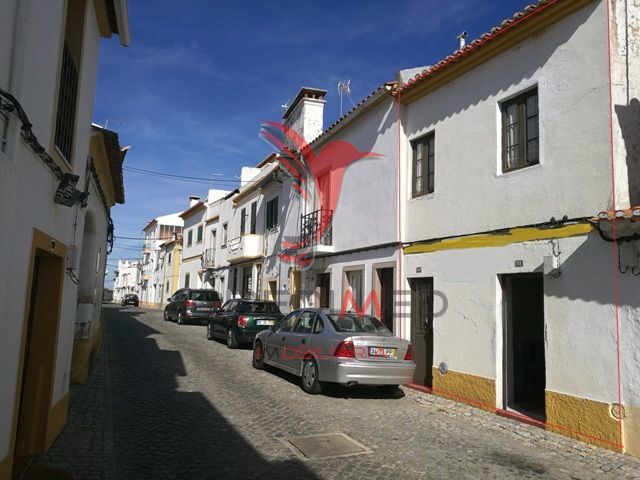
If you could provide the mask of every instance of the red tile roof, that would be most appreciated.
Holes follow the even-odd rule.
[[[481,35],[481,37],[466,45],[466,46],[425,69],[401,86],[399,86],[393,94],[401,93],[408,90],[429,77],[443,70],[452,64],[474,53],[506,32],[531,18],[555,4],[565,1],[574,1],[572,0],[540,0],[533,4],[529,4],[521,11],[517,12],[509,18],[502,21],[499,25],[494,27],[488,32]]]

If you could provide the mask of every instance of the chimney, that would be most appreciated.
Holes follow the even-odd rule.
[[[468,32],[464,31],[459,35],[458,34],[457,38],[459,42],[459,50],[462,50],[466,45],[466,39],[468,35]]]
[[[200,199],[200,197],[198,196],[193,195],[189,197],[189,207],[191,207],[195,205]]]
[[[291,105],[288,107],[283,116],[283,123],[294,130],[304,138],[306,142],[310,143],[323,132],[323,113],[325,101],[324,98],[328,91],[314,88],[302,87]]]

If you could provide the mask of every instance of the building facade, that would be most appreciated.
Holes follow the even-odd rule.
[[[400,84],[395,96],[401,104],[401,181],[404,302],[410,305],[400,333],[413,342],[417,368],[415,381],[439,394],[490,410],[539,420],[546,428],[607,448],[640,454],[638,359],[640,300],[637,277],[611,267],[622,260],[620,250],[614,250],[597,214],[615,209],[623,211],[638,202],[637,160],[628,146],[637,145],[638,129],[633,130],[628,113],[639,93],[638,65],[625,59],[640,46],[637,32],[628,38],[623,2],[579,1],[571,2],[540,2],[443,61]],[[620,241],[628,271],[638,262],[633,258],[633,233],[620,230]],[[629,3],[627,17],[637,24],[639,7]]]
[[[182,235],[183,221],[179,213],[173,213],[168,215],[160,216],[150,221],[143,229],[144,242],[143,247],[143,253],[141,262],[140,295],[140,303],[142,306],[154,308],[160,307],[162,303],[164,287],[164,269],[162,265],[162,250],[161,245],[165,242],[171,239],[176,235]]]
[[[113,298],[114,302],[121,302],[123,298],[126,294],[135,294],[140,295],[140,281],[141,263],[138,261],[122,260],[121,258],[118,262],[118,266],[114,273],[114,279]]]
[[[11,227],[0,232],[0,249],[10,253],[0,256],[0,271],[12,273],[3,277],[0,300],[5,312],[1,319],[0,364],[0,417],[0,479],[19,475],[32,455],[46,452],[66,423],[73,355],[78,341],[86,341],[96,327],[95,304],[99,297],[107,247],[109,207],[116,197],[108,198],[107,189],[118,191],[117,179],[102,170],[110,161],[109,155],[87,161],[94,138],[99,143],[106,132],[95,131],[91,125],[100,38],[118,34],[123,45],[129,44],[126,2],[63,0],[40,2],[10,0],[3,2],[0,18],[0,198],[0,220]],[[100,187],[104,191],[106,200],[100,197]]]

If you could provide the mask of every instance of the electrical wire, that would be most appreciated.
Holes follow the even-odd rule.
[[[137,168],[135,167],[123,166],[123,170],[135,173],[158,177],[177,180],[186,181],[202,184],[221,183],[232,183],[236,184],[240,183],[240,179],[230,179],[212,178],[189,176],[180,175],[157,171]],[[243,181],[242,184],[253,183],[257,183],[263,180],[251,180]]]

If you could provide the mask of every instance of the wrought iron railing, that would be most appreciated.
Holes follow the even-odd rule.
[[[214,248],[208,248],[210,249],[205,249],[205,250],[202,255],[202,267],[205,268],[211,268],[215,267],[215,257],[216,249]]]
[[[328,209],[322,208],[308,214],[301,216],[299,244],[301,248],[311,247],[317,245],[323,245],[328,246],[332,245],[332,229],[331,222],[333,211]]]

